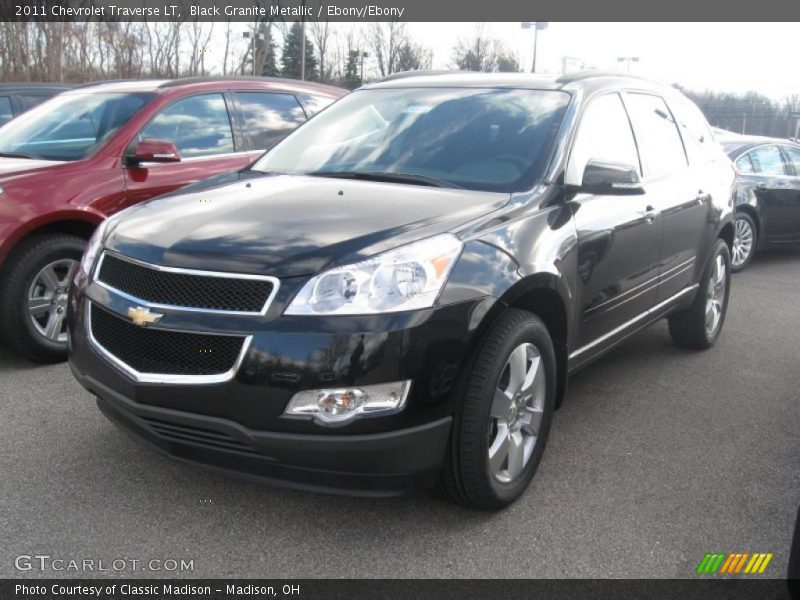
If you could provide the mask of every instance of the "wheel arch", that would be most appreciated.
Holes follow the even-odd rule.
[[[51,216],[50,218],[31,221],[16,229],[0,246],[0,269],[1,271],[8,257],[18,245],[32,236],[45,233],[60,233],[74,235],[88,240],[96,228],[104,219],[104,215],[90,211],[74,211]]]
[[[556,357],[557,377],[556,400],[556,409],[560,406],[565,395],[568,369],[569,335],[571,328],[571,318],[567,308],[570,304],[567,300],[568,296],[564,288],[563,279],[552,273],[539,273],[523,278],[504,293],[488,316],[487,321],[494,322],[505,308],[516,308],[528,311],[537,316],[545,325],[553,343]]]

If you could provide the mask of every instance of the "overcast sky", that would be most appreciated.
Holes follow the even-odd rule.
[[[631,72],[649,76],[697,90],[710,89],[741,92],[752,90],[777,98],[800,93],[800,70],[796,65],[800,27],[799,23],[550,23],[547,29],[539,32],[537,71],[561,72],[562,56],[570,56],[602,70],[626,69],[626,64],[617,62],[618,56],[639,56],[639,63],[631,63]],[[474,23],[410,23],[409,28],[417,40],[434,50],[434,68],[452,67],[452,47],[457,37],[470,34],[476,28]],[[488,23],[484,26],[487,33],[504,41],[510,49],[518,54],[526,70],[530,69],[533,45],[533,29],[521,29],[520,23]],[[570,61],[570,68],[575,71],[579,62]]]

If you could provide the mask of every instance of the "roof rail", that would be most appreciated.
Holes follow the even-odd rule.
[[[328,89],[341,91],[341,88],[317,82],[305,80],[286,78],[262,76],[242,75],[228,76],[221,75],[217,76],[208,76],[188,77],[172,79],[161,84],[158,88],[168,88],[183,85],[208,82],[241,81],[271,82],[278,83],[309,86],[316,87],[320,89]]]
[[[137,80],[125,79],[111,79],[107,80],[103,80],[88,82],[80,84],[74,86],[73,89],[79,89],[98,85],[120,83],[130,82]],[[143,82],[146,79],[142,79]]]
[[[375,81],[374,83],[378,83],[385,82],[418,76],[434,76],[452,74],[466,73],[469,71],[459,70],[408,70],[410,71],[405,71],[394,73]]]
[[[597,77],[607,77],[628,78],[640,80],[648,80],[647,78],[636,75],[611,71],[587,70],[561,75],[556,81],[556,83],[565,84]]]

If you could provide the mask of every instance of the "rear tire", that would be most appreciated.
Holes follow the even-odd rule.
[[[86,241],[80,237],[63,234],[40,234],[23,241],[9,256],[0,277],[0,339],[12,350],[36,362],[47,363],[61,362],[67,358],[67,346],[64,320],[66,316],[66,296],[81,259]]]
[[[699,283],[699,287],[694,300],[690,307],[669,317],[669,331],[674,342],[679,346],[691,349],[702,350],[712,347],[718,338],[723,326],[730,294],[730,253],[727,245],[723,240],[718,239]]]
[[[756,247],[758,239],[758,234],[756,225],[753,219],[746,213],[740,212],[736,214],[734,224],[734,238],[733,247],[731,255],[731,268],[732,272],[739,272],[746,268],[752,260]]]
[[[456,410],[451,437],[440,480],[440,490],[453,501],[475,508],[490,510],[500,509],[514,502],[527,488],[543,455],[554,410],[557,379],[555,355],[552,342],[546,327],[536,316],[524,310],[508,309],[491,328],[472,357],[465,366],[454,391]]]

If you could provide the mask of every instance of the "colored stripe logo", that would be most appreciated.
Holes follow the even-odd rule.
[[[697,568],[695,573],[702,574],[763,574],[773,557],[773,553],[706,553],[703,559]]]

